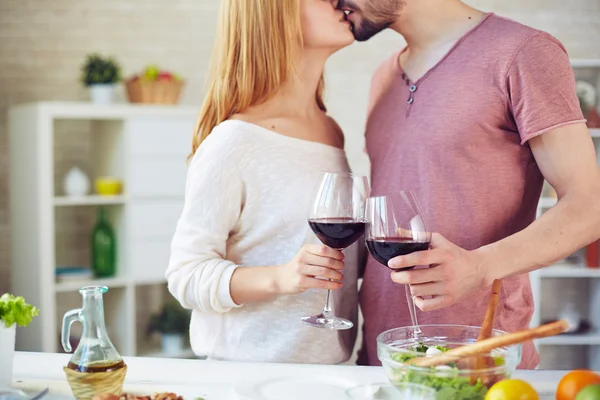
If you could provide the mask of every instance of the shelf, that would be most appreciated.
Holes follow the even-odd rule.
[[[89,196],[75,197],[58,196],[54,198],[54,206],[83,206],[106,205],[115,205],[124,204],[126,200],[125,196],[104,196],[93,195]]]
[[[587,334],[566,334],[540,339],[535,341],[540,345],[562,345],[566,346],[570,345],[574,346],[577,345],[581,346],[590,345],[600,345],[600,333],[596,332],[592,332]]]
[[[165,277],[161,277],[159,278],[137,278],[133,279],[134,283],[138,286],[155,285],[166,285],[167,282]]]
[[[57,282],[55,288],[56,292],[63,292],[76,291],[82,287],[93,285],[103,285],[112,288],[124,287],[128,285],[142,286],[151,285],[166,285],[166,278],[129,278],[115,277],[117,278],[93,279],[84,279],[65,282]]]
[[[198,113],[199,107],[195,106],[171,105],[147,105],[139,104],[119,103],[107,105],[97,105],[90,102],[48,102],[25,103],[12,108],[16,111],[23,110],[32,111],[41,115],[49,116],[53,118],[95,120],[116,120],[142,116],[159,117],[177,117],[195,119]]]
[[[115,277],[116,278],[92,279],[88,280],[86,279],[69,281],[67,282],[60,282],[56,283],[55,287],[55,291],[59,293],[66,292],[78,291],[81,287],[90,286],[107,286],[109,289],[125,287],[130,283],[130,279],[125,278]]]
[[[600,59],[571,59],[571,64],[573,68],[600,68]]]
[[[570,264],[563,263],[548,267],[539,270],[540,276],[544,278],[600,278],[600,268],[590,268],[585,266]]]

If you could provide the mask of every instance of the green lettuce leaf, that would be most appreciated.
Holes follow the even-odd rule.
[[[479,378],[476,383],[471,383],[470,378],[466,377],[458,376],[458,369],[455,363],[448,363],[447,365],[453,368],[452,370],[444,371],[440,373],[436,368],[432,367],[430,372],[416,371],[398,369],[396,382],[403,382],[420,384],[435,389],[437,393],[436,400],[484,400],[486,394],[488,389]],[[390,355],[393,360],[397,362],[405,363],[414,358],[419,357],[416,355],[398,352]],[[429,347],[420,342],[418,346],[411,348],[411,350],[421,353],[425,353]],[[495,356],[494,360],[497,367],[505,364],[505,359],[501,356]],[[437,349],[443,352],[450,350],[450,347],[440,346],[436,346]]]
[[[10,293],[5,293],[0,298],[0,321],[2,321],[7,328],[9,328],[16,324],[22,327],[26,327],[31,322],[33,318],[39,314],[39,310],[35,307],[25,302],[24,298],[20,296],[16,297]]]

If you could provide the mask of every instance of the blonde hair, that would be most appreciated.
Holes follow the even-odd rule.
[[[298,54],[302,47],[302,36],[300,19],[299,0],[222,0],[221,4],[215,45],[213,51],[208,78],[208,91],[202,106],[193,137],[191,158],[204,139],[209,135],[213,128],[233,115],[245,111],[248,107],[262,103],[272,98],[291,75],[295,73]],[[315,95],[317,104],[322,110],[326,110],[323,100],[324,81],[322,75]]]

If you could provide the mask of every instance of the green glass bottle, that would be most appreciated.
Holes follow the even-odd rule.
[[[102,278],[115,276],[116,270],[116,242],[113,230],[107,220],[105,209],[101,207],[98,213],[98,220],[93,230],[91,244],[92,267],[95,277]]]

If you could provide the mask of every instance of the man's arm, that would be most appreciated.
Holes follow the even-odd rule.
[[[485,282],[490,284],[495,279],[531,271],[555,263],[594,241],[600,237],[600,172],[593,143],[588,130],[584,123],[576,123],[563,126],[530,139],[529,143],[539,168],[546,179],[556,190],[558,197],[558,203],[524,230],[495,243],[483,247],[476,251],[486,260],[487,277]]]
[[[463,299],[475,290],[491,285],[494,280],[532,271],[552,264],[600,238],[600,169],[597,162],[594,146],[585,123],[574,123],[561,126],[529,139],[529,145],[544,176],[556,190],[559,199],[556,205],[525,229],[504,239],[472,251],[463,249],[437,234],[433,235],[431,250],[413,253],[390,260],[390,268],[401,268],[414,265],[436,265],[436,268],[397,272],[392,272],[392,281],[401,284],[410,284],[417,306],[425,312],[449,306]]]

